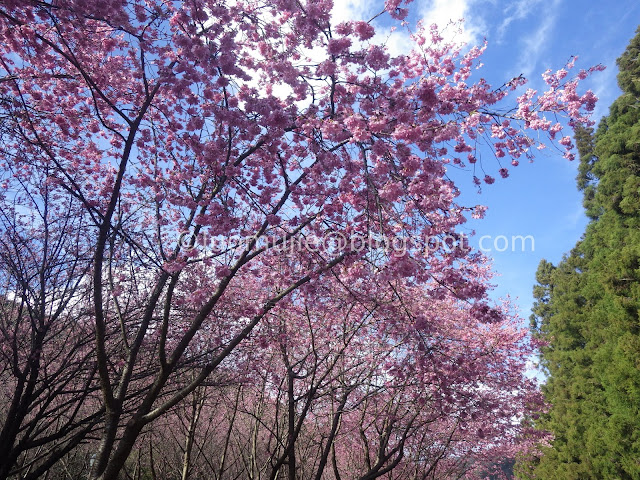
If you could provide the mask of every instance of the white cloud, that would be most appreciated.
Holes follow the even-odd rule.
[[[412,49],[415,45],[409,34],[406,30],[402,29],[393,30],[387,27],[387,28],[376,26],[376,33],[372,40],[371,40],[373,44],[385,45],[388,54],[394,57],[397,56],[409,54]]]
[[[334,2],[334,6],[331,14],[332,18],[332,22],[334,25],[351,20],[362,20],[367,21],[373,17],[377,13],[376,9],[372,8],[374,6],[382,8],[382,4],[378,4],[367,0],[338,0]]]
[[[384,2],[380,1],[362,0],[336,0],[331,14],[332,18],[332,23],[334,26],[340,23],[353,20],[370,21],[384,10]],[[409,33],[403,29],[392,30],[389,26],[383,25],[376,19],[371,22],[376,30],[376,35],[370,42],[374,44],[382,44],[386,45],[389,55],[395,56],[409,53],[413,45],[409,37]]]
[[[479,43],[486,32],[486,25],[480,14],[471,14],[471,9],[478,0],[427,0],[420,5],[419,13],[423,20],[425,26],[428,27],[434,23],[438,25],[445,40],[472,45]],[[455,23],[462,19],[466,20],[459,31],[459,26]]]

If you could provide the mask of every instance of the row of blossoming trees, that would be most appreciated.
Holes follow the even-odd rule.
[[[456,204],[457,188],[446,174],[447,164],[475,171],[474,182],[494,180],[482,167],[508,175],[504,160],[515,165],[537,144],[527,131],[572,148],[556,119],[563,115],[583,122],[582,112],[593,109],[594,95],[577,93],[578,78],[566,80],[567,70],[545,76],[549,90],[540,96],[529,90],[506,108],[505,97],[526,82],[519,77],[495,89],[473,74],[483,48],[462,52],[441,39],[436,28],[417,28],[410,53],[393,57],[378,40],[373,20],[331,24],[331,1],[5,0],[0,7],[0,353],[0,478],[216,478],[361,478],[453,478],[483,476],[495,465],[536,444],[525,419],[541,408],[538,392],[524,374],[531,347],[507,305],[492,305],[487,298],[488,266],[461,241],[456,230],[474,210]],[[379,17],[398,24],[409,14],[400,0],[387,0]],[[476,160],[479,145],[496,155],[488,165]]]

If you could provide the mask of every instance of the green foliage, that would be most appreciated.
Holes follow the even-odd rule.
[[[539,479],[640,479],[640,28],[619,61],[618,82],[624,93],[611,106],[609,116],[602,121],[595,135],[592,129],[577,128],[576,135],[581,161],[577,182],[584,195],[584,205],[591,220],[583,237],[572,251],[556,267],[543,259],[538,270],[534,290],[535,302],[530,322],[534,336],[546,343],[541,350],[541,364],[548,377],[543,389],[551,408],[537,422],[538,427],[553,433],[552,445],[542,448],[540,457],[519,463],[520,478]]]

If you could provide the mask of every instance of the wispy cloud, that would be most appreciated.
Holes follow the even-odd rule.
[[[603,116],[608,115],[608,107],[620,94],[619,89],[614,87],[617,83],[616,77],[617,73],[615,58],[610,58],[603,62],[608,68],[603,72],[599,72],[590,79],[591,81],[590,87],[598,97],[598,102],[591,118],[597,123]]]
[[[538,68],[539,61],[550,41],[551,33],[557,22],[558,18],[557,10],[562,0],[553,0],[550,4],[546,5],[543,20],[535,27],[533,31],[522,38],[520,42],[520,51],[521,49],[520,59],[516,65],[517,74],[524,74],[525,77],[530,78],[532,73]]]
[[[584,207],[582,201],[578,199],[575,203],[572,210],[568,210],[565,216],[566,224],[566,230],[573,231],[579,228],[582,228],[586,222],[586,216]]]
[[[530,15],[537,9],[539,9],[544,4],[543,0],[518,0],[505,6],[504,15],[505,15],[501,23],[497,28],[497,41],[500,42],[504,39],[505,34],[513,22],[526,19]]]

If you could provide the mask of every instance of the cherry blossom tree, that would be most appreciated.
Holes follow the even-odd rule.
[[[286,325],[288,309],[300,308],[322,285],[336,281],[360,303],[379,294],[373,289],[403,283],[397,297],[414,294],[456,307],[462,301],[468,316],[487,325],[500,324],[504,314],[487,303],[485,279],[475,273],[481,260],[465,246],[456,230],[474,210],[456,203],[457,188],[446,175],[448,164],[471,169],[478,165],[478,147],[494,151],[497,170],[504,178],[509,171],[499,162],[528,157],[542,133],[570,155],[571,143],[557,117],[584,122],[583,113],[594,109],[593,93],[578,94],[578,80],[590,73],[584,70],[569,80],[567,68],[545,76],[549,89],[541,95],[529,89],[509,104],[507,96],[527,82],[520,76],[495,89],[475,73],[484,47],[464,50],[443,40],[436,28],[419,25],[411,35],[412,51],[394,57],[377,38],[375,19],[332,23],[330,1],[119,0],[83,1],[6,0],[0,8],[0,143],[2,147],[2,208],[39,209],[51,205],[39,228],[54,225],[60,238],[55,265],[69,279],[47,287],[39,301],[50,311],[71,309],[78,296],[59,294],[66,282],[91,293],[81,297],[92,331],[91,357],[100,394],[101,425],[91,473],[93,480],[116,479],[144,431],[195,392],[212,374],[230,366],[236,353],[276,312]],[[407,1],[387,0],[378,17],[406,29]],[[446,361],[433,352],[430,363],[413,362],[416,375],[447,375]],[[4,232],[17,250],[31,225],[18,222]],[[451,384],[449,397],[458,399],[469,385]],[[47,239],[39,235],[31,247],[47,253]],[[422,346],[418,341],[405,347],[408,359]],[[6,298],[25,296],[13,283]],[[404,402],[391,395],[392,408],[404,409]],[[367,411],[378,420],[383,410],[373,405]],[[366,439],[367,449],[390,439]],[[397,317],[385,316],[390,331]],[[323,309],[320,298],[313,310]]]
[[[168,413],[169,427],[158,427],[155,458],[170,458],[169,464],[182,465],[182,478],[216,478],[462,478],[481,478],[499,463],[529,448],[538,437],[521,421],[541,407],[541,398],[534,382],[525,378],[526,361],[533,349],[506,306],[496,306],[494,323],[479,322],[468,310],[472,307],[451,297],[439,302],[420,295],[419,290],[403,291],[402,283],[375,285],[376,296],[368,296],[353,283],[347,291],[335,281],[306,295],[299,295],[294,305],[278,304],[235,353],[233,374],[225,374],[239,383],[226,385],[218,375],[215,387],[197,390],[180,413]]]
[[[90,245],[85,240],[87,227],[81,215],[77,216],[77,202],[55,202],[44,179],[33,178],[33,183],[22,191],[5,195],[0,210],[0,377],[0,408],[2,412],[0,423],[0,477],[5,479],[10,472],[19,473],[21,478],[30,478],[42,473],[79,444],[97,425],[101,418],[100,409],[84,407],[90,399],[97,400],[96,376],[90,311],[82,303],[82,298],[91,292],[83,281],[90,263]],[[45,186],[36,186],[41,179]]]
[[[265,343],[272,353],[263,361],[253,360],[264,380],[253,385],[270,384],[266,398],[273,404],[262,410],[261,424],[266,430],[264,438],[275,437],[270,454],[269,478],[275,478],[286,468],[286,478],[384,478],[393,470],[393,478],[453,478],[485,472],[504,458],[513,458],[518,449],[526,449],[534,439],[521,421],[525,415],[533,414],[542,405],[535,383],[525,378],[526,360],[533,350],[506,306],[494,306],[492,322],[480,321],[469,311],[473,307],[452,297],[436,300],[401,282],[374,284],[375,295],[367,296],[375,279],[361,275],[361,286],[354,280],[344,291],[336,284],[314,291],[309,297],[296,299],[299,307],[278,305],[255,334],[256,341]],[[485,275],[483,268],[467,275]],[[271,421],[267,421],[265,412],[271,412]]]

